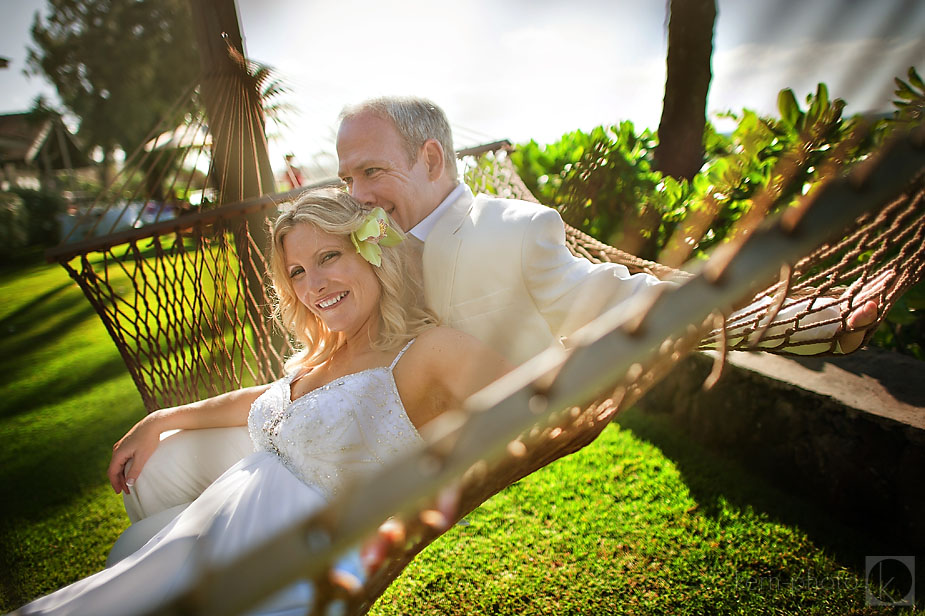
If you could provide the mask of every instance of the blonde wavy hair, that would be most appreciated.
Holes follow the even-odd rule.
[[[273,316],[279,326],[294,337],[298,351],[284,364],[287,371],[315,367],[330,358],[342,342],[342,334],[330,331],[310,309],[300,302],[294,291],[286,265],[283,240],[290,231],[300,224],[310,224],[327,233],[346,238],[363,224],[369,210],[341,189],[328,188],[308,190],[289,206],[283,207],[272,228],[269,264],[269,273],[274,294]],[[419,277],[406,273],[421,270],[414,262],[418,257],[407,241],[392,247],[382,247],[381,267],[371,266],[381,287],[378,336],[370,342],[375,350],[396,350],[423,331],[437,324],[437,317],[425,306],[422,282]],[[404,238],[400,228],[392,221],[393,228]],[[347,244],[352,251],[353,247],[348,239]]]

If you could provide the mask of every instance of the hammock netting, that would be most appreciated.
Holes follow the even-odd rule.
[[[255,116],[239,79],[224,85],[222,125],[206,123],[199,89],[192,91],[138,151],[128,158],[123,170],[50,257],[66,268],[94,306],[125,361],[148,411],[200,399],[244,386],[272,381],[282,374],[283,359],[293,351],[292,342],[273,330],[268,318],[270,302],[265,274],[266,221],[274,216],[278,205],[296,197],[302,189],[271,195],[265,181],[255,196],[246,195],[243,165],[260,166],[245,146],[247,139],[229,140],[229,133],[264,139],[259,114]],[[860,191],[852,198],[865,201],[862,216],[783,268],[777,281],[760,291],[717,302],[714,314],[689,324],[683,335],[663,340],[606,386],[575,394],[583,403],[556,410],[506,445],[501,454],[484,458],[462,474],[459,519],[493,494],[535,470],[592,442],[617,412],[626,408],[686,354],[696,349],[758,349],[800,354],[834,352],[836,338],[815,334],[825,326],[844,328],[850,311],[869,298],[879,301],[878,324],[904,291],[921,279],[925,260],[925,185],[920,158],[909,172],[896,172],[888,198],[873,202]],[[459,152],[464,179],[475,191],[536,202],[509,158],[510,144],[500,142]],[[418,514],[430,505],[417,500],[403,516],[409,537],[350,600],[351,611],[364,612],[413,557],[440,533]],[[632,272],[643,272],[684,282],[696,274],[632,256],[567,226],[567,244],[573,253],[596,262],[621,262]],[[764,217],[758,216],[701,269],[719,283]],[[573,177],[587,177],[606,169],[605,147],[582,158]],[[811,207],[815,190],[786,208],[781,222],[794,228]],[[832,151],[830,180],[845,175],[836,151]],[[768,189],[754,201],[775,202],[780,188]],[[317,580],[323,596],[338,595],[319,573]],[[637,321],[622,325],[630,335],[644,320],[645,310]],[[921,127],[907,142],[921,142]],[[566,184],[573,198],[579,181]],[[710,224],[699,224],[702,238]]]

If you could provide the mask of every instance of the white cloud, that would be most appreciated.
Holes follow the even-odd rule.
[[[428,0],[390,0],[286,1],[238,0],[239,15],[250,57],[273,65],[293,90],[287,99],[299,112],[275,149],[309,159],[319,150],[332,150],[337,114],[345,103],[381,94],[417,94],[430,97],[444,107],[456,127],[460,146],[495,138],[553,140],[566,131],[630,119],[639,127],[656,128],[661,110],[665,73],[665,0],[644,2],[625,0],[474,0],[447,2]],[[720,0],[710,110],[750,108],[773,114],[779,89],[790,86],[801,100],[821,80],[829,84],[831,95],[844,98],[853,112],[886,105],[891,96],[891,78],[925,57],[923,37],[869,38],[891,20],[898,0],[878,0],[876,8],[838,12],[846,0],[820,0],[809,4],[794,0],[766,3]],[[37,91],[36,84],[18,85],[8,89],[26,104]],[[914,32],[925,11],[911,13],[900,30]],[[16,22],[20,38],[27,39],[28,18]],[[38,6],[44,0],[16,0]],[[12,77],[13,69],[1,72],[0,77]]]
[[[345,103],[381,94],[415,94],[430,97],[443,107],[455,126],[459,146],[499,139],[551,141],[567,131],[632,118],[650,127],[657,123],[664,77],[663,6],[618,11],[609,3],[580,2],[572,5],[526,1],[498,3],[487,0],[448,4],[413,0],[404,4],[384,2],[371,6],[359,0],[330,3],[293,4],[289,13],[249,0],[239,2],[250,55],[277,66],[293,87],[292,100],[301,112],[283,149],[307,158],[311,152],[331,145],[329,138],[339,110]]]
[[[784,88],[791,88],[801,102],[808,93],[815,92],[817,83],[827,83],[830,96],[845,99],[850,113],[888,109],[893,89],[892,77],[905,75],[907,68],[925,56],[925,45],[922,41],[879,39],[862,39],[853,41],[818,42],[806,40],[786,45],[741,45],[732,49],[715,52],[713,62],[714,78],[710,93],[711,109],[720,110],[724,108],[739,109],[745,106],[765,113],[775,113],[777,92]]]

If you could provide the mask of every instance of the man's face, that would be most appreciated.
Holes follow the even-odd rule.
[[[381,118],[370,113],[364,113],[343,121],[338,132],[336,146],[339,162],[338,176],[346,183],[349,193],[359,201],[372,207],[379,206],[386,210],[403,230],[408,231],[434,210],[442,198],[434,192],[434,183],[428,175],[427,166],[420,151],[413,162],[409,161],[406,149],[397,130],[390,120]]]

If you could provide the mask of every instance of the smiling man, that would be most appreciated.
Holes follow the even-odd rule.
[[[631,275],[622,264],[595,264],[572,255],[566,246],[563,221],[554,209],[527,202],[474,194],[459,181],[450,126],[442,110],[432,102],[417,98],[378,98],[344,109],[337,138],[339,174],[352,196],[371,207],[380,206],[390,213],[402,228],[423,243],[422,267],[426,301],[446,325],[470,333],[518,365],[551,345],[561,344],[569,335],[608,308],[614,307],[651,287],[670,284],[644,274]]]

